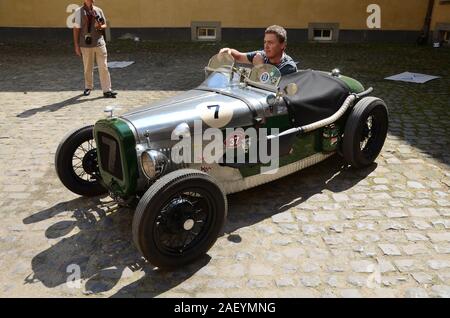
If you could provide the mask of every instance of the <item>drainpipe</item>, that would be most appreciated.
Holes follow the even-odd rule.
[[[422,27],[422,32],[418,38],[417,40],[417,44],[420,45],[424,45],[428,43],[429,36],[431,23],[432,16],[435,2],[435,0],[429,0],[428,7],[425,19],[423,29]]]

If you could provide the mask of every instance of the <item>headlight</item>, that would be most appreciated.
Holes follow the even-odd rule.
[[[141,158],[141,163],[142,169],[145,175],[148,179],[152,179],[162,174],[168,162],[167,158],[161,153],[157,151],[153,150],[149,150],[142,153]]]

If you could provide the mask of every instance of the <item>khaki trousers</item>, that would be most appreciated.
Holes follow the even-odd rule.
[[[81,47],[81,49],[84,67],[85,89],[94,89],[93,77],[94,65],[94,61],[96,60],[99,72],[100,81],[103,92],[107,92],[111,90],[111,82],[110,75],[107,64],[107,52],[106,45],[98,47],[87,48]]]

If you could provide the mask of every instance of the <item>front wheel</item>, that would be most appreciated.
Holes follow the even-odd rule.
[[[357,168],[366,167],[373,163],[381,151],[387,135],[388,127],[388,112],[386,104],[381,99],[373,97],[365,97],[356,104],[349,115],[345,128],[343,140],[343,156],[347,163]]]
[[[207,174],[197,170],[183,169],[169,173],[158,180],[145,192],[138,205],[133,220],[132,230],[134,242],[145,258],[154,265],[160,268],[172,269],[192,262],[204,255],[211,247],[218,237],[226,219],[227,209],[227,202],[225,194],[217,183]]]
[[[55,166],[57,174],[62,183],[71,191],[80,195],[90,197],[107,193],[107,190],[98,182],[99,172],[97,158],[97,152],[95,142],[93,135],[93,126],[91,125],[76,130],[66,135],[58,146],[55,157]]]

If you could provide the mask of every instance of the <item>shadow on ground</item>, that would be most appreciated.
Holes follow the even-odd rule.
[[[35,108],[29,109],[17,115],[17,117],[22,118],[27,118],[37,114],[37,113],[44,112],[54,112],[66,107],[83,103],[87,102],[91,102],[102,98],[104,97],[87,98],[79,99],[85,95],[81,94],[80,94],[65,100],[55,103]]]
[[[351,188],[364,179],[377,168],[376,162],[369,167],[357,170],[346,165],[340,156],[336,155],[317,165],[306,169],[294,174],[270,183],[245,191],[234,194],[229,196],[229,211],[227,222],[225,226],[225,233],[232,233],[238,229],[249,225],[258,223],[265,219],[269,218],[276,214],[284,212],[307,201],[311,196],[322,193],[325,190],[335,193],[343,192]]]
[[[71,201],[60,203],[48,209],[36,213],[24,219],[24,224],[33,224],[55,218],[55,223],[48,227],[45,233],[47,238],[56,238],[69,235],[74,228],[78,228],[79,232],[62,240],[32,258],[33,275],[26,278],[26,282],[40,281],[50,289],[65,284],[68,276],[67,267],[73,263],[81,267],[81,279],[86,282],[84,287],[87,294],[96,294],[109,291],[116,286],[121,278],[126,278],[130,271],[143,271],[144,277],[122,288],[113,295],[117,297],[144,295],[150,297],[157,296],[181,284],[209,262],[210,258],[206,256],[192,265],[173,272],[162,272],[145,262],[133,245],[131,231],[133,211],[123,208],[116,209],[112,203],[104,203],[100,198],[90,199],[79,198]],[[236,243],[242,242],[241,238],[233,232],[242,227],[250,226],[308,200],[311,196],[326,190],[336,193],[342,192],[355,185],[376,169],[376,164],[361,170],[349,169],[337,155],[315,166],[268,184],[229,196],[229,209],[228,218],[224,231],[228,239]],[[74,221],[57,221],[57,216],[62,213],[70,213]]]

